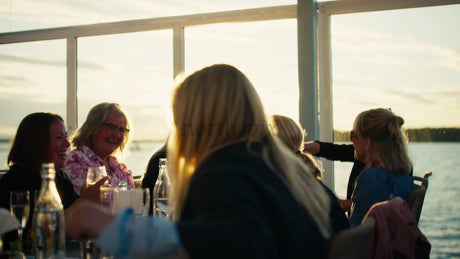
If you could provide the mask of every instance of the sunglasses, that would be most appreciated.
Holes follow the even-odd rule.
[[[358,134],[354,131],[352,131],[354,130],[350,131],[350,139],[353,143],[358,137]]]

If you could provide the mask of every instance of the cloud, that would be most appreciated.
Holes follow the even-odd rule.
[[[28,57],[15,55],[1,54],[0,53],[0,58],[1,62],[10,62],[27,64],[40,65],[54,67],[59,67],[61,68],[66,66],[65,60],[55,60],[36,57]],[[79,62],[78,64],[78,68],[84,69],[97,70],[104,70],[104,66],[100,64],[93,63],[87,62]]]
[[[426,63],[449,69],[455,72],[460,72],[460,49],[455,47],[450,47],[428,43],[409,36],[401,37],[393,34],[359,29],[342,25],[336,25],[337,28],[333,29],[332,46],[334,53],[341,56],[347,56],[356,61],[369,64],[373,64],[399,66],[410,66],[416,64],[420,60],[411,58],[415,56],[424,59]]]

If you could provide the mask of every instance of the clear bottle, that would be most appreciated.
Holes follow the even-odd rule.
[[[159,163],[159,172],[157,180],[154,186],[153,193],[153,214],[165,218],[170,219],[172,215],[169,210],[168,201],[168,197],[169,193],[168,193],[170,186],[170,182],[169,177],[167,171],[167,158],[160,158]]]
[[[35,236],[34,250],[35,252],[35,258],[39,259],[44,258],[65,258],[65,235],[64,212],[62,203],[55,184],[55,174],[56,174],[53,163],[42,163],[41,176],[42,179],[40,192],[34,210],[34,220],[33,224]]]

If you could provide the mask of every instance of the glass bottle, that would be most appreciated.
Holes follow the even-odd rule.
[[[40,192],[34,210],[34,221],[35,245],[34,243],[35,258],[39,259],[44,258],[65,258],[65,235],[64,212],[63,207],[55,182],[55,174],[54,163],[42,163],[41,176],[42,179]]]
[[[154,186],[153,193],[153,214],[161,217],[169,219],[171,215],[168,204],[168,197],[169,193],[168,193],[170,186],[170,182],[169,177],[167,171],[167,158],[160,158],[159,163],[159,172],[158,177]]]

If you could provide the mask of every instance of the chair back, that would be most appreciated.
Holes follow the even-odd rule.
[[[344,230],[336,234],[332,239],[329,245],[326,258],[331,259],[355,259],[368,258],[369,251],[375,230],[376,223],[374,217],[368,217],[363,224],[353,228]]]
[[[415,176],[411,176],[414,181],[414,189],[409,195],[407,202],[409,207],[414,215],[415,218],[418,225],[424,201],[428,186],[428,178],[432,175],[432,171],[426,171],[423,178],[421,177]]]

